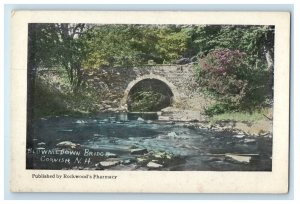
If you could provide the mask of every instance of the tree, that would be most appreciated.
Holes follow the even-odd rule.
[[[58,53],[58,58],[60,63],[64,67],[67,72],[70,83],[72,86],[75,93],[80,86],[82,82],[82,62],[85,57],[85,53],[83,49],[82,50],[83,43],[80,39],[83,33],[85,28],[85,24],[56,24],[56,28],[59,36]]]
[[[205,25],[201,26],[195,27],[190,31],[191,39],[194,44],[191,48],[197,50],[200,56],[205,56],[211,51],[215,49],[222,48],[226,48],[234,50],[239,50],[243,52],[247,53],[249,62],[253,66],[259,68],[267,63],[269,69],[273,69],[274,54],[274,26],[268,26],[270,25],[263,26],[249,25]]]
[[[62,67],[66,70],[68,78],[73,90],[75,93],[82,82],[82,69],[81,64],[83,60],[86,56],[83,48],[83,43],[81,40],[81,36],[84,33],[86,26],[85,24],[29,24],[29,52],[28,66],[32,73],[34,79],[38,68],[46,67],[49,68],[58,67]]]
[[[136,64],[140,64],[139,52],[132,47],[133,39],[138,34],[136,29],[132,26],[122,25],[95,25],[93,28],[88,30],[86,34],[83,38],[84,44],[84,48],[87,53],[87,58],[83,61],[83,65],[87,68],[115,67],[121,67],[132,66]]]
[[[93,29],[89,29],[84,39],[88,56],[84,62],[85,67],[95,68],[104,67],[129,67],[133,66],[146,65],[149,61],[153,61],[154,64],[173,63],[184,55],[187,48],[189,36],[187,32],[181,26],[173,25],[95,25]]]

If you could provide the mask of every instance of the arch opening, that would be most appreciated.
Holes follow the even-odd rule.
[[[164,108],[171,106],[173,99],[174,95],[170,87],[164,82],[158,79],[151,78],[147,78],[139,81],[129,90],[126,103],[128,111],[133,112],[150,112],[159,111]]]

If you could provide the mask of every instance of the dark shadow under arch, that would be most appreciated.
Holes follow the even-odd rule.
[[[126,100],[127,106],[129,111],[160,111],[160,110],[169,106],[172,104],[174,95],[170,87],[164,82],[158,79],[153,78],[149,78],[147,79],[143,79],[138,82],[132,87],[128,93],[127,102]]]

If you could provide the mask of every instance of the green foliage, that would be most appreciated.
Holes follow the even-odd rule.
[[[157,64],[168,63],[172,63],[182,56],[187,49],[188,33],[183,30],[179,27],[174,26],[160,25],[98,25],[89,30],[83,39],[88,57],[83,61],[83,65],[88,68],[111,67],[137,66],[138,65],[147,64],[149,60]]]
[[[161,109],[161,105],[164,103],[165,99],[164,95],[158,92],[152,91],[141,91],[134,93],[129,100],[130,101],[129,103],[130,105],[129,110],[135,112],[133,111],[143,112],[156,111]]]
[[[33,118],[37,118],[41,117],[61,115],[78,115],[98,113],[99,109],[99,101],[103,101],[103,97],[100,91],[91,90],[85,87],[81,87],[75,94],[72,90],[72,88],[68,83],[64,83],[63,78],[59,79],[59,81],[46,80],[43,78],[37,78],[36,85],[33,94],[35,100],[34,101]]]
[[[265,108],[263,109],[258,109],[252,112],[238,112],[226,111],[226,113],[218,114],[214,115],[210,118],[210,122],[213,124],[219,121],[234,121],[239,122],[237,121],[248,122],[256,122],[260,120],[266,120],[265,114],[266,116],[268,112],[270,110]]]
[[[86,56],[83,47],[84,43],[81,39],[81,35],[83,34],[85,28],[85,24],[50,24],[46,23],[44,24],[29,24],[29,34],[28,32],[29,40],[29,66],[33,73],[32,76],[34,78],[38,69],[45,68],[52,68],[63,67],[66,71],[69,82],[73,88],[75,92],[82,83],[82,71],[81,62]]]
[[[251,111],[257,108],[261,108],[272,104],[273,73],[274,31],[273,26],[202,26],[194,29],[192,37],[195,44],[199,46],[199,62],[196,66],[196,71],[197,81],[204,91],[217,100],[222,104],[227,104],[233,107],[237,110],[247,110]],[[208,111],[211,115],[215,110],[215,114],[227,111],[212,107]]]
[[[131,28],[124,25],[99,25],[89,29],[87,33],[83,39],[85,47],[84,48],[88,54],[88,56],[83,62],[84,67],[93,68],[105,67],[122,66],[129,66],[136,62],[137,58],[135,57],[137,54],[134,50],[130,49],[130,42],[131,38],[130,33]]]
[[[36,117],[35,118],[48,116],[59,115],[67,114],[69,111],[67,108],[67,104],[65,99],[65,95],[60,92],[56,89],[52,87],[50,87],[46,84],[39,80],[37,80],[35,89],[34,96],[35,100],[34,104],[34,108],[33,117]]]
[[[271,26],[257,26],[253,25],[249,26],[235,25],[206,25],[202,26],[193,26],[190,32],[192,43],[193,45],[190,47],[197,50],[196,52],[203,56],[215,49],[221,48],[225,48],[235,50],[239,50],[246,53],[250,56],[253,63],[265,62],[265,52],[270,51],[273,55],[274,37],[274,28]]]
[[[29,58],[29,61],[37,67],[33,68],[40,67],[51,67],[56,64],[60,61],[56,58],[58,48],[57,46],[57,42],[59,42],[59,37],[56,32],[55,29],[55,24],[29,24],[28,36],[29,40],[29,48],[28,53],[29,51],[29,56],[32,55],[32,58]]]
[[[230,112],[234,110],[236,108],[230,104],[226,103],[217,103],[209,107],[205,110],[205,114],[209,116],[217,115],[227,113],[225,112]]]
[[[101,98],[88,87],[84,87],[83,72],[87,69],[98,69],[102,67],[128,67],[144,65],[173,64],[180,58],[198,59],[193,61],[196,67],[197,82],[204,92],[216,99],[219,103],[207,109],[207,114],[212,115],[223,113],[234,110],[252,110],[272,104],[274,39],[274,26],[246,25],[122,25],[68,24],[48,24],[29,24],[28,61],[29,70],[31,70],[29,87],[33,89],[37,86],[36,94],[30,100],[42,102],[38,108],[41,109],[45,108],[54,113],[58,111],[69,110],[92,112],[98,110],[98,105]],[[35,83],[35,79],[41,69],[56,69],[62,79],[70,85],[69,89],[58,93],[52,88]],[[141,111],[149,111],[154,110],[164,98],[158,93],[144,91],[133,96],[136,100],[132,105],[133,109]],[[57,104],[55,94],[62,99],[61,103]],[[42,108],[42,103],[47,104]]]
[[[209,108],[207,112],[210,115],[215,114],[224,113],[228,107],[235,107],[235,109],[245,110],[249,110],[268,105],[267,101],[272,98],[272,76],[271,71],[266,68],[266,67],[260,70],[252,67],[246,54],[236,50],[222,49],[218,49],[208,53],[204,58],[200,59],[198,73],[198,83],[216,99],[221,102],[222,106],[217,105]],[[223,105],[227,103],[227,107]]]
[[[159,36],[160,38],[156,46],[158,50],[159,53],[163,59],[164,63],[169,63],[171,64],[184,55],[188,48],[187,44],[190,36],[188,34],[184,29],[181,29],[177,32],[169,28],[170,29],[165,29],[160,32]]]

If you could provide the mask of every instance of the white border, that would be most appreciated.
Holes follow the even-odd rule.
[[[11,73],[11,122],[12,158],[11,191],[33,192],[37,191],[46,192],[176,192],[235,193],[286,193],[288,186],[288,164],[289,110],[289,94],[288,90],[289,80],[289,14],[278,12],[268,13],[254,12],[249,13],[241,12],[117,12],[40,12],[19,11],[12,14],[12,39],[11,44],[12,50]],[[276,25],[275,42],[275,90],[274,95],[275,101],[274,110],[273,172],[197,172],[193,171],[177,172],[130,172],[118,171],[97,173],[102,175],[118,175],[117,181],[71,180],[35,180],[31,179],[32,170],[25,170],[25,156],[26,124],[26,86],[27,26],[28,22],[61,22],[118,23],[149,23],[162,24],[166,23],[187,24],[193,23],[198,24],[258,24],[265,25],[272,24]],[[92,171],[71,172],[77,174],[96,173]],[[37,171],[33,172],[53,173],[53,171]],[[59,171],[59,173],[70,173],[70,171]],[[100,184],[102,188],[98,189]]]

